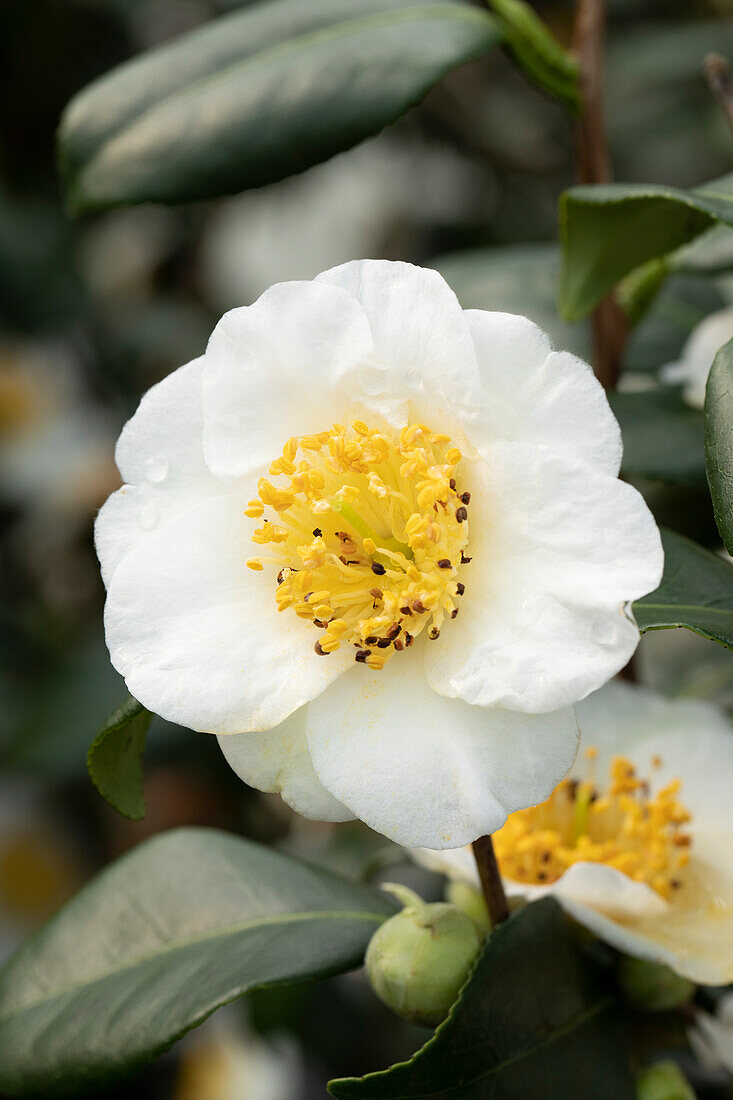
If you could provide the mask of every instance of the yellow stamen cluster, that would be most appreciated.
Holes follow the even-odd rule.
[[[353,420],[348,428],[336,424],[326,432],[289,439],[269,470],[282,481],[277,485],[263,477],[258,484],[258,498],[249,502],[245,515],[264,521],[251,537],[256,544],[276,547],[278,565],[276,598],[279,611],[291,610],[323,631],[313,649],[324,656],[349,643],[356,648],[355,660],[379,670],[393,653],[408,647],[426,626],[431,640],[438,637],[444,618],[458,615],[455,599],[466,589],[458,577],[458,566],[470,560],[464,553],[468,538],[467,508],[471,494],[457,490],[454,475],[463,455],[446,435],[432,433],[425,425],[413,424],[396,433],[371,429],[361,420]],[[266,559],[261,556],[247,560],[248,567],[260,571]]]
[[[689,861],[690,834],[682,829],[690,820],[690,815],[678,798],[681,787],[680,779],[670,782],[652,797],[648,783],[637,776],[634,766],[624,757],[615,757],[611,765],[611,780],[607,794],[599,794],[591,781],[564,780],[544,804],[512,814],[494,838],[496,854],[502,873],[515,881],[534,884],[554,883],[572,864],[581,861],[599,862],[618,869],[636,881],[645,883],[667,900],[682,886],[680,874]]]

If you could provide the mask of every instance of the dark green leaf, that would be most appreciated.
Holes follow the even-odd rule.
[[[696,487],[705,486],[704,419],[701,411],[690,407],[682,400],[680,389],[676,387],[661,387],[657,389],[634,392],[615,393],[609,396],[611,406],[622,428],[624,451],[622,469],[627,476],[656,480],[669,484],[682,484]]]
[[[591,964],[582,956],[571,928],[554,899],[544,899],[522,909],[493,933],[450,1015],[424,1047],[408,1061],[362,1078],[337,1079],[328,1088],[336,1100],[426,1100],[443,1096],[464,1100],[619,1100],[633,1100],[634,1092],[626,1040],[611,998]]]
[[[733,568],[729,563],[679,534],[663,529],[662,533],[665,555],[664,575],[660,587],[654,592],[635,602],[632,608],[641,631],[678,627],[685,627],[728,648],[733,648]]]
[[[184,829],[157,836],[116,862],[93,881],[15,955],[0,976],[0,1093],[15,1096],[77,1095],[98,1082],[136,1068],[158,1054],[220,1006],[254,988],[321,977],[359,965],[371,935],[394,907],[390,902],[367,889],[256,844],[214,830]]]
[[[733,174],[720,179],[689,191],[657,185],[623,184],[575,187],[563,194],[560,201],[561,235],[564,257],[560,299],[563,315],[572,322],[586,315],[624,276],[653,258],[666,255],[692,239],[718,221],[733,225]]]
[[[624,370],[655,372],[662,366],[673,362],[681,357],[683,347],[695,327],[710,313],[723,307],[727,302],[714,280],[699,274],[690,274],[675,271],[665,281],[642,319],[632,330],[624,355]]]
[[[99,793],[120,813],[133,820],[138,820],[146,814],[142,783],[141,759],[152,714],[131,696],[108,717],[89,748],[87,759],[87,765],[90,776]]]
[[[489,4],[499,21],[505,40],[517,62],[527,75],[544,90],[566,103],[572,110],[580,108],[579,65],[577,61],[558,41],[530,5],[523,0],[488,0]]]
[[[76,211],[149,201],[174,202],[205,198],[267,184],[313,165],[381,130],[419,100],[448,70],[493,48],[500,39],[496,23],[487,12],[448,0],[268,0],[244,7],[112,71],[80,93],[67,107],[60,129],[60,161],[68,203]]]
[[[707,473],[717,526],[728,552],[733,552],[733,339],[718,352],[708,378],[705,405],[705,446]]]

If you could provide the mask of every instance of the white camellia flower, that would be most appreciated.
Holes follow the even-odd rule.
[[[275,792],[304,816],[335,821],[356,817],[402,844],[452,848],[500,827],[509,812],[545,799],[574,761],[578,733],[571,704],[599,686],[627,662],[639,638],[627,604],[657,587],[663,566],[659,533],[639,493],[617,478],[622,448],[618,426],[591,370],[570,354],[554,353],[542,331],[521,316],[464,310],[439,274],[401,263],[367,261],[345,264],[310,281],[276,284],[250,307],[233,310],[218,323],[203,357],[178,370],[147,393],[118,440],[116,458],[126,484],[107,501],[98,518],[95,539],[108,592],[104,622],[112,660],[137,700],[167,719],[217,735],[230,765],[249,785]]]
[[[577,706],[582,750],[572,778],[565,780],[545,804],[513,815],[493,840],[507,895],[529,899],[552,893],[570,915],[602,939],[628,955],[661,963],[695,982],[715,985],[733,982],[733,733],[733,728],[722,711],[707,703],[667,699],[641,687],[615,681]],[[419,861],[454,878],[478,882],[470,847],[452,851],[414,852]]]
[[[683,385],[683,395],[686,403],[701,410],[704,406],[707,379],[715,357],[720,348],[733,338],[733,307],[727,307],[710,314],[694,328],[683,347],[680,359],[663,367],[660,374],[664,381]]]

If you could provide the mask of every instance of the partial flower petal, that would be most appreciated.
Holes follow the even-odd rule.
[[[483,385],[483,409],[472,437],[479,445],[488,446],[498,441],[538,443],[569,457],[590,463],[598,471],[617,476],[620,466],[622,450],[621,433],[604,391],[588,364],[568,352],[552,352],[549,339],[535,324],[523,317],[503,313],[469,310],[465,314],[474,341]]]
[[[480,381],[473,343],[464,314],[453,291],[437,272],[400,262],[364,260],[351,262],[322,273],[316,281],[321,284],[340,287],[357,300],[368,318],[374,342],[373,360],[366,379],[377,410],[397,424],[405,424],[408,419],[422,421],[434,430],[458,435],[458,425],[465,427],[473,417],[481,397]]]
[[[163,717],[202,732],[235,733],[272,728],[321,691],[353,661],[351,654],[338,652],[324,659],[313,654],[313,627],[294,615],[278,615],[274,595],[276,583],[272,568],[255,573],[245,566],[251,523],[243,516],[243,505],[233,493],[205,500],[151,533],[144,544],[129,553],[117,567],[110,585],[105,612],[106,637],[112,660],[136,699]]]
[[[278,457],[289,437],[320,432],[356,413],[364,365],[374,349],[368,323],[360,306],[343,290],[313,282],[291,282],[274,285],[252,305],[225,313],[211,336],[205,356],[203,445],[207,463],[216,475],[231,480],[247,475]]]
[[[426,691],[421,665],[423,645],[418,641],[411,651],[402,653],[376,674],[363,666],[356,667],[309,705],[305,722],[315,770],[324,786],[371,827],[405,846],[456,847],[501,827],[510,811],[544,800],[571,765],[576,752],[577,730],[572,709],[535,717],[496,709],[488,711]]]
[[[440,693],[482,706],[499,706],[536,713],[569,705],[602,685],[627,663],[638,642],[639,632],[624,605],[654,589],[661,579],[663,556],[658,529],[641,495],[627,484],[537,445],[504,444],[493,447],[485,459],[468,465],[463,481],[472,492],[469,551],[472,560],[460,575],[466,586],[457,621],[449,623],[425,656],[429,684]]]
[[[354,815],[324,788],[314,771],[305,733],[305,708],[301,708],[274,729],[261,733],[248,733],[218,736],[219,744],[229,765],[246,784],[268,793],[279,793],[284,801],[296,812],[311,819],[340,822],[352,820]]]
[[[223,491],[223,486],[211,474],[204,462],[202,443],[202,393],[203,359],[199,358],[175,371],[149,390],[143,397],[134,415],[124,426],[116,447],[115,458],[125,485],[110,497],[99,512],[95,527],[95,543],[104,582],[108,586],[117,565],[132,548],[144,541],[150,531],[200,500]]]

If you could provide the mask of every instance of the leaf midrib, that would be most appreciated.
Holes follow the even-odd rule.
[[[478,23],[488,27],[492,25],[489,14],[472,8],[442,4],[429,4],[424,6],[391,12],[382,12],[349,20],[295,37],[270,47],[198,79],[164,96],[135,115],[128,117],[102,139],[93,155],[84,164],[84,170],[88,171],[91,165],[103,158],[105,151],[126,131],[138,126],[149,116],[158,113],[165,114],[186,98],[234,77],[248,68],[260,66],[302,50],[309,50],[324,42],[334,41],[368,29],[424,19],[452,19]]]
[[[516,1064],[526,1058],[530,1058],[602,1013],[613,1003],[613,998],[608,995],[572,1018],[562,1026],[556,1029],[548,1036],[527,1047],[468,1081],[440,1091],[402,1094],[398,1096],[391,1095],[384,1100],[431,1100],[436,1097],[448,1096],[460,1090],[464,1091]],[[391,1068],[400,1068],[411,1065],[412,1060]],[[366,1079],[379,1077],[380,1074],[368,1075]]]
[[[168,942],[153,950],[126,961],[121,965],[99,972],[73,984],[57,988],[48,994],[8,1012],[0,1015],[0,1026],[12,1019],[52,1001],[132,969],[145,962],[199,943],[265,926],[301,922],[311,920],[343,920],[383,922],[390,915],[366,911],[336,910],[308,910],[295,913],[276,914],[266,917],[254,918]]]

